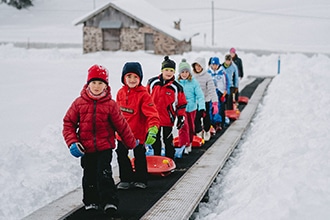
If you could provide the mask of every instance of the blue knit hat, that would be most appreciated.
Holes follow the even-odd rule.
[[[141,64],[137,62],[128,62],[126,63],[125,63],[124,67],[123,67],[121,80],[124,85],[125,83],[125,82],[124,78],[127,73],[133,73],[137,74],[140,78],[140,85],[141,83],[143,78],[143,74]]]
[[[220,65],[220,61],[218,57],[212,57],[211,62],[210,60],[210,65],[215,64],[216,65]]]

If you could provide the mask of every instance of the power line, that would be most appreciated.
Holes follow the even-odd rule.
[[[89,12],[93,10],[91,9],[79,9],[81,10],[77,9],[35,9],[31,10],[29,9],[26,11],[33,12]],[[0,9],[0,11],[9,11],[6,9]]]
[[[228,11],[242,13],[252,14],[256,14],[270,16],[290,17],[302,18],[311,19],[317,19],[330,20],[330,17],[326,17],[307,15],[288,14],[283,13],[271,12],[260,11],[250,10],[237,9],[227,8],[222,8],[216,7],[213,9],[220,11]],[[167,8],[168,9],[163,9],[161,10],[168,11],[173,11],[178,10],[182,11],[187,10],[211,10],[211,8],[175,8],[171,9]]]
[[[291,17],[304,18],[306,18],[311,19],[309,18],[316,19],[321,19],[330,20],[330,17],[326,17],[314,16],[304,15],[288,14],[273,12],[265,12],[261,11],[245,10],[238,9],[222,8],[215,8],[216,10],[225,11],[231,11],[245,13],[253,14],[257,14],[273,16]]]
[[[252,10],[234,9],[230,8],[226,8],[214,7],[214,10],[223,11],[228,11],[241,13],[252,14],[256,14],[270,16],[292,17],[300,18],[313,19],[319,19],[330,20],[330,17],[315,16],[309,15],[286,14],[285,13],[269,12]],[[89,12],[92,10],[86,9],[46,9],[48,10],[42,9],[33,9],[33,11],[44,12]],[[168,11],[174,11],[178,10],[182,11],[187,10],[210,10],[212,9],[206,7],[204,8],[169,8],[163,9],[161,10]],[[0,9],[0,11],[5,10],[7,9]]]

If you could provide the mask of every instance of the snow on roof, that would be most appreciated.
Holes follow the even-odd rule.
[[[192,36],[191,34],[180,31],[174,28],[174,21],[178,21],[180,19],[167,14],[143,0],[135,0],[133,4],[131,0],[113,0],[101,7],[92,11],[83,17],[79,18],[74,21],[74,25],[78,25],[88,20],[109,7],[112,7],[120,11],[130,17],[140,22],[148,25],[152,27],[158,31],[170,36],[180,41],[185,40],[189,40]]]

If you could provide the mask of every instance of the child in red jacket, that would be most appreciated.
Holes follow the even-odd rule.
[[[185,110],[187,102],[183,91],[183,87],[176,81],[174,76],[175,72],[175,67],[176,65],[174,61],[165,56],[161,68],[161,74],[148,80],[147,88],[156,106],[160,119],[160,124],[162,131],[163,141],[165,145],[165,156],[174,159],[175,150],[173,144],[173,136],[172,131],[174,124],[176,118],[177,118],[177,122],[176,126],[178,130],[184,125],[185,117]],[[161,132],[158,132],[157,136],[156,141],[152,146],[154,150],[154,155],[161,155]]]
[[[83,169],[83,177],[82,181],[83,193],[83,201],[86,210],[95,210],[102,208],[106,214],[112,215],[117,209],[119,201],[116,191],[116,187],[112,175],[111,163],[112,157],[112,151],[115,147],[115,131],[120,135],[128,148],[133,149],[136,145],[136,140],[128,124],[122,115],[118,106],[115,101],[111,98],[110,89],[108,82],[108,71],[103,67],[99,65],[93,65],[88,71],[87,83],[83,88],[79,96],[72,104],[68,110],[63,120],[63,134],[66,144],[69,146],[71,154],[76,157],[81,157],[81,165]]]
[[[141,65],[137,62],[127,62],[123,67],[121,80],[123,84],[122,88],[118,91],[116,100],[123,114],[131,128],[136,139],[140,139],[140,143],[134,150],[134,165],[135,171],[134,173],[132,167],[128,153],[128,149],[122,141],[118,139],[117,156],[119,167],[119,171],[121,182],[117,185],[117,189],[127,189],[132,185],[137,188],[141,188],[143,189],[147,187],[147,172],[146,151],[144,144],[152,145],[155,142],[160,122],[157,110],[150,95],[142,84],[143,74]]]

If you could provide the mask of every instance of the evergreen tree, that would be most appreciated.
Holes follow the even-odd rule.
[[[33,6],[32,1],[33,0],[0,0],[0,3],[5,3],[16,8],[20,10],[20,9],[25,8],[32,6]]]

